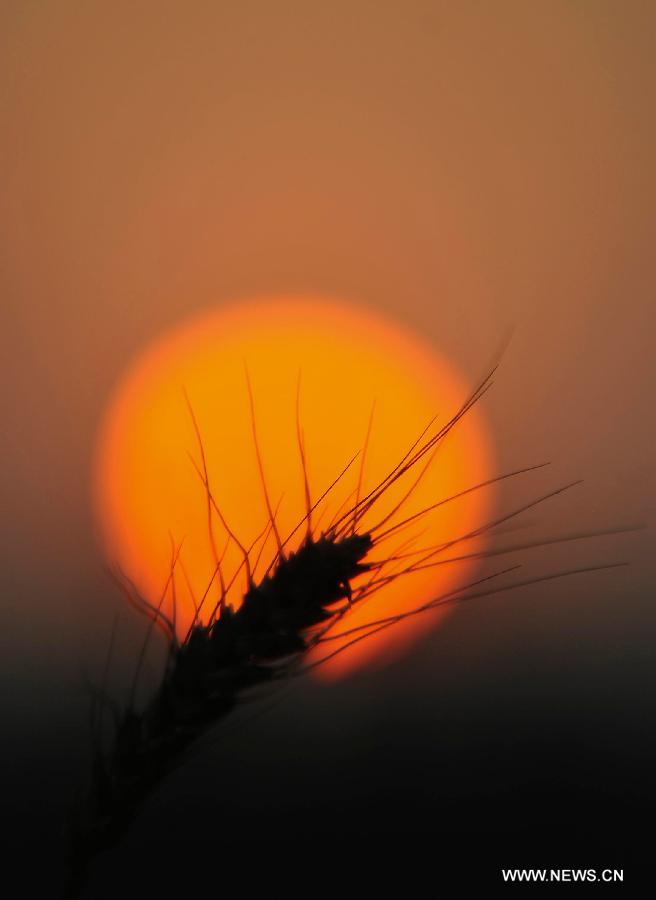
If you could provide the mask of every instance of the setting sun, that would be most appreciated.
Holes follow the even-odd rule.
[[[455,414],[472,390],[428,344],[402,327],[371,312],[326,299],[261,299],[210,311],[180,325],[144,349],[117,386],[101,426],[94,474],[94,497],[103,549],[108,559],[131,578],[142,595],[157,606],[164,591],[163,609],[175,614],[178,633],[183,637],[193,620],[195,607],[207,593],[200,619],[208,616],[220,597],[222,581],[228,602],[237,607],[248,584],[242,547],[247,549],[254,581],[262,577],[276,551],[275,531],[271,528],[252,429],[255,424],[267,492],[278,532],[285,538],[306,514],[306,496],[297,425],[302,433],[311,501],[314,505],[354,457],[350,467],[311,514],[312,533],[317,536],[390,473],[435,415],[437,429]],[[419,478],[419,469],[396,481],[357,524],[363,533],[390,515],[386,530],[430,505],[491,477],[491,451],[480,412],[475,406],[439,445],[434,459]],[[392,532],[366,559],[378,561],[455,539],[482,524],[490,512],[491,492],[489,487],[448,503]],[[341,625],[348,628],[408,610],[473,578],[469,562],[422,569],[387,586],[346,614]],[[443,613],[412,618],[351,648],[320,670],[334,676],[397,654]],[[297,547],[307,531],[304,524],[285,547],[285,553]],[[205,467],[214,506],[209,502],[203,479]],[[252,388],[254,418],[249,404],[248,379]],[[221,577],[212,579],[218,557]],[[389,572],[400,563],[390,559]]]

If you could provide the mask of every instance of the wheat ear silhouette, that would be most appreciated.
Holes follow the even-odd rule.
[[[558,543],[618,532],[585,533],[467,554],[449,553],[580,483],[563,485],[440,545],[405,552],[407,543],[377,560],[371,552],[437,508],[492,484],[543,468],[544,463],[505,473],[446,497],[409,516],[397,519],[443,440],[492,386],[495,366],[445,425],[437,429],[432,419],[402,457],[377,485],[363,495],[363,471],[371,427],[371,416],[363,449],[354,455],[315,502],[311,502],[299,408],[300,379],[297,395],[297,443],[303,470],[306,508],[304,516],[285,538],[281,538],[267,488],[258,442],[252,391],[247,376],[253,436],[268,520],[264,530],[250,547],[243,546],[226,521],[212,493],[200,430],[191,403],[187,400],[198,443],[201,463],[193,462],[204,487],[215,566],[205,592],[195,604],[194,617],[183,639],[177,633],[174,571],[179,563],[180,547],[172,543],[170,575],[157,605],[144,598],[126,574],[118,571],[117,580],[128,603],[149,620],[127,703],[122,707],[108,695],[104,686],[96,691],[94,701],[94,752],[89,789],[71,817],[67,879],[63,897],[81,897],[88,865],[94,857],[120,841],[148,799],[196,741],[233,711],[247,690],[296,677],[334,658],[359,642],[406,619],[441,606],[456,604],[547,580],[626,564],[616,562],[507,582],[501,577],[519,569],[518,564],[506,567],[433,598],[405,612],[344,629],[338,623],[353,606],[369,600],[385,586],[423,568],[518,552],[549,543]],[[166,640],[166,659],[160,684],[145,705],[136,702],[137,687],[148,644],[156,628]],[[312,519],[319,507],[360,457],[357,488],[322,531]],[[212,528],[213,515],[218,515],[229,537],[242,552],[242,563],[228,581],[224,575]],[[362,521],[392,485],[416,473],[398,503],[373,526],[362,530]],[[240,570],[245,571],[248,586],[236,611],[225,598]],[[273,534],[277,549],[261,579],[254,577],[266,539]],[[102,719],[110,714],[114,733],[108,748],[102,740]],[[170,617],[161,607],[170,588],[174,599]],[[219,584],[219,600],[208,610],[211,590]],[[306,532],[295,550],[287,549],[301,528]],[[258,543],[262,544],[254,564],[251,557]],[[114,642],[113,630],[106,672]]]

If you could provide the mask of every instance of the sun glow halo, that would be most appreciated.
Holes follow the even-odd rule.
[[[201,314],[154,341],[133,363],[112,395],[99,434],[93,490],[101,541],[107,558],[130,576],[144,596],[157,605],[170,570],[172,547],[180,550],[175,578],[178,631],[182,637],[192,620],[194,607],[206,590],[215,565],[208,525],[207,497],[197,470],[203,464],[185,397],[186,392],[200,429],[212,494],[232,531],[247,548],[267,525],[267,515],[255,456],[244,364],[252,382],[257,430],[269,494],[280,533],[286,537],[306,511],[296,427],[296,396],[300,372],[300,414],[313,502],[319,497],[357,451],[362,449],[374,405],[370,438],[364,462],[362,494],[369,492],[399,461],[436,412],[436,428],[454,414],[470,392],[451,367],[416,335],[370,311],[321,298],[274,298],[236,304]],[[480,411],[475,406],[441,444],[435,459],[391,524],[491,476],[492,462],[490,444]],[[406,527],[370,553],[376,559],[442,543],[468,533],[486,520],[492,498],[489,487],[447,504]],[[404,611],[472,579],[472,562],[462,562],[423,570],[390,584],[342,619],[343,629]],[[398,654],[445,613],[438,611],[409,619],[354,646],[317,672],[336,677],[374,660],[380,662]],[[345,511],[354,500],[362,454],[312,515],[315,534],[325,528],[341,506]],[[242,562],[242,554],[213,513],[212,533],[227,584]],[[416,471],[398,480],[359,524],[359,531],[371,526],[396,505],[420,472]],[[270,533],[263,550],[258,542],[251,552],[252,564],[260,554],[260,577],[276,549]],[[228,599],[237,606],[246,584],[243,567],[229,590]],[[217,601],[219,586],[216,578],[204,606],[208,613]],[[287,549],[293,549],[305,532],[301,527]],[[162,608],[172,612],[170,589]],[[465,554],[481,545],[468,539]]]

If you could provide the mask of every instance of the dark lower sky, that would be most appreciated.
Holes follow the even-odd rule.
[[[61,820],[86,762],[87,679],[98,677],[118,596],[106,575],[94,535],[88,485],[96,432],[112,387],[131,359],[158,333],[203,308],[258,294],[313,292],[365,304],[417,330],[473,382],[514,327],[486,413],[501,470],[552,459],[551,475],[500,497],[506,507],[546,485],[585,478],[580,489],[522,520],[530,539],[651,522],[653,505],[654,159],[654,7],[648,2],[367,3],[4,2],[0,16],[0,182],[2,421],[0,556],[3,798],[15,845],[33,856],[22,877],[44,876],[54,897],[61,864]],[[251,840],[281,881],[281,858],[336,886],[355,861],[359,882],[426,872],[436,889],[459,872],[494,888],[501,865],[599,866],[625,859],[626,881],[644,864],[645,813],[653,802],[655,581],[650,529],[534,552],[526,560],[529,575],[610,561],[629,561],[629,568],[542,585],[464,606],[395,665],[333,685],[302,684],[270,703],[250,704],[157,795],[123,848],[97,866],[87,896],[141,895],[150,882],[166,895],[177,876],[201,877],[189,863],[196,851],[213,865],[234,868]],[[129,668],[141,625],[125,615],[116,678]]]

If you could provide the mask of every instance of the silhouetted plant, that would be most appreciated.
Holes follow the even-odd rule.
[[[200,430],[189,403],[202,461],[197,467],[210,509],[219,515],[231,539],[241,548],[248,587],[237,610],[225,598],[237,572],[228,583],[224,580],[219,556],[205,593],[196,604],[193,620],[182,640],[177,635],[175,592],[171,617],[161,607],[171,584],[181,547],[172,547],[170,576],[158,605],[142,597],[125,573],[118,580],[128,602],[149,620],[127,703],[122,708],[102,689],[97,693],[96,738],[91,781],[85,803],[74,812],[71,828],[69,878],[65,893],[69,898],[81,894],[87,865],[95,855],[119,842],[149,797],[197,739],[233,711],[245,690],[298,676],[414,614],[554,578],[623,564],[619,563],[577,569],[503,584],[489,583],[520,567],[512,565],[452,590],[403,613],[345,629],[338,625],[351,606],[365,602],[387,585],[421,568],[471,557],[479,558],[521,551],[555,541],[537,542],[459,556],[446,556],[448,551],[480,536],[574,485],[560,487],[441,545],[405,553],[400,549],[378,561],[370,555],[383,541],[436,508],[489,485],[543,467],[533,466],[501,475],[452,496],[443,497],[424,510],[390,524],[390,514],[363,531],[362,518],[374,508],[385,492],[423,461],[491,387],[493,370],[447,423],[436,430],[432,421],[383,480],[362,496],[362,464],[355,500],[322,531],[312,525],[313,513],[353,464],[357,454],[313,504],[310,499],[304,445],[297,412],[298,444],[305,481],[306,513],[284,541],[280,536],[264,478],[253,414],[253,434],[268,515],[267,528],[258,541],[274,535],[277,549],[263,577],[255,580],[251,556],[255,545],[243,548],[221,515],[210,488]],[[165,636],[167,651],[161,682],[148,701],[140,706],[135,696],[150,637],[155,627]],[[108,748],[101,738],[101,724],[108,711],[113,723],[113,737]],[[206,609],[211,588],[220,581],[219,598],[212,609]],[[290,543],[303,526],[306,532],[298,547],[289,551]],[[414,481],[393,511],[396,515],[412,492]],[[402,563],[402,569],[384,572],[391,560]],[[567,541],[596,535],[578,534],[556,539]]]

